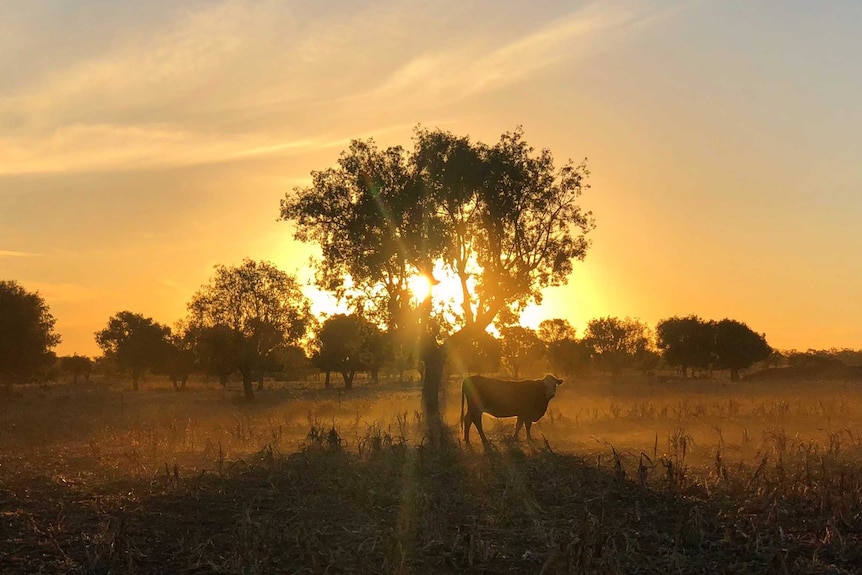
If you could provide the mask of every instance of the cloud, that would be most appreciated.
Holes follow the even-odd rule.
[[[635,9],[624,4],[597,2],[546,24],[535,31],[512,38],[489,38],[484,41],[455,47],[445,52],[434,51],[420,55],[402,66],[383,85],[359,97],[370,99],[403,100],[407,97],[438,101],[455,101],[520,81],[531,74],[555,64],[585,56],[595,49],[600,37],[607,41],[609,36],[626,32],[656,18],[657,13]]]
[[[81,171],[146,169],[156,166],[171,166],[217,162],[280,153],[305,153],[340,145],[344,141],[307,138],[293,141],[255,135],[226,136],[192,131],[170,126],[107,124],[75,124],[59,128],[44,138],[29,138],[25,147],[20,139],[0,137],[0,175]]]
[[[17,258],[36,257],[42,254],[8,250],[0,250],[0,258]]]
[[[0,87],[0,174],[136,169],[237,160],[254,156],[301,154],[343,144],[348,135],[396,129],[430,113],[445,117],[440,106],[520,81],[536,71],[588,53],[599,40],[643,23],[650,15],[625,3],[596,3],[561,17],[551,5],[537,8],[534,22],[519,22],[520,10],[501,11],[495,3],[466,8],[457,3],[437,6],[347,3],[334,10],[270,0],[254,2],[226,0],[190,4],[184,9],[157,4],[166,16],[149,18],[139,26],[124,20],[120,30],[97,29],[103,50],[92,39],[71,58],[58,58],[15,86]],[[87,37],[80,21],[77,37]],[[22,35],[5,34],[20,44]],[[20,62],[16,69],[26,70],[28,62]]]

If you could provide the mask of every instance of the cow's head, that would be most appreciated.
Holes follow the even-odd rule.
[[[547,374],[542,381],[545,388],[547,398],[550,399],[554,397],[556,391],[556,387],[562,384],[563,380],[557,378],[550,374]]]

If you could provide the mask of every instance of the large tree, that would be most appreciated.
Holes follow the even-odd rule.
[[[666,362],[671,365],[680,367],[685,379],[689,368],[708,369],[714,361],[715,343],[715,323],[711,321],[706,321],[695,315],[683,317],[674,317],[663,320],[658,323],[656,329],[656,344]]]
[[[95,334],[97,343],[107,357],[111,358],[120,369],[129,371],[132,376],[133,391],[138,391],[140,379],[146,371],[158,369],[163,366],[169,349],[170,328],[142,315],[128,311],[123,311],[110,318],[106,327]]]
[[[587,326],[584,338],[585,344],[599,364],[608,367],[614,375],[620,374],[622,368],[635,364],[637,360],[650,347],[650,336],[648,326],[638,320],[629,318],[604,317],[590,320]]]
[[[719,369],[729,369],[731,374],[731,380],[736,381],[739,377],[739,370],[751,367],[755,362],[767,359],[773,351],[766,341],[765,335],[756,333],[745,323],[729,319],[723,319],[715,324],[715,367]]]
[[[420,302],[410,301],[409,280],[416,274],[426,275],[434,284],[434,268],[459,279],[462,299],[456,311],[457,329],[476,334],[500,318],[506,325],[527,303],[540,301],[542,288],[566,283],[574,260],[583,258],[589,245],[584,235],[594,226],[591,214],[582,210],[577,201],[586,186],[587,166],[570,162],[556,169],[550,150],[536,151],[524,141],[521,129],[505,134],[492,146],[442,131],[417,128],[412,153],[399,146],[380,150],[373,141],[353,141],[333,168],[312,173],[312,184],[287,195],[281,202],[281,218],[294,222],[296,239],[318,244],[323,252],[317,274],[320,285],[349,301],[351,292],[361,294],[361,302],[392,332],[419,320],[421,338],[420,355],[424,363],[423,404],[430,421],[439,418],[438,397],[445,355],[440,344],[450,334],[442,333],[431,315],[431,296]]]
[[[0,281],[0,382],[21,382],[32,376],[52,358],[50,350],[61,341],[60,336],[54,332],[55,320],[43,298],[38,292],[28,292],[16,281]]]
[[[196,293],[188,305],[190,330],[201,330],[205,334],[221,336],[229,332],[232,337],[216,338],[219,343],[231,343],[230,355],[236,360],[235,368],[242,374],[245,397],[250,400],[254,398],[253,377],[257,374],[259,385],[263,383],[263,372],[269,355],[281,346],[296,344],[304,337],[313,319],[310,312],[310,302],[302,292],[295,277],[279,269],[269,262],[260,262],[246,259],[238,266],[216,265],[214,277]]]

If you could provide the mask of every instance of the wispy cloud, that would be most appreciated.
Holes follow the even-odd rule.
[[[444,9],[417,5],[347,4],[333,14],[318,7],[296,7],[272,0],[256,2],[225,0],[171,12],[171,16],[124,29],[122,34],[104,32],[106,49],[83,51],[78,58],[45,68],[18,86],[0,88],[0,174],[133,169],[227,161],[263,155],[302,154],[342,144],[372,114],[377,125],[400,126],[415,121],[444,103],[504,87],[544,68],[588,54],[599,41],[634,28],[658,13],[641,4],[596,2],[563,17],[546,7],[547,17],[523,26],[513,14],[477,31],[462,26],[456,2]]]
[[[440,101],[454,101],[515,83],[540,70],[559,63],[585,57],[599,45],[615,35],[623,34],[655,19],[659,13],[654,10],[644,10],[645,5],[634,7],[619,3],[597,2],[544,25],[538,29],[515,38],[499,37],[486,38],[481,42],[467,42],[443,52],[436,51],[422,54],[407,62],[387,79],[385,83],[360,97],[372,99],[402,100],[406,97]]]
[[[42,254],[26,252],[10,250],[4,250],[0,249],[0,258],[22,258],[39,256]]]

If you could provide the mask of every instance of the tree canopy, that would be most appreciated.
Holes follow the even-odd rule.
[[[10,382],[21,382],[34,375],[46,362],[51,357],[50,350],[61,342],[61,337],[53,331],[56,321],[43,298],[38,292],[28,292],[16,281],[0,281],[0,381]]]
[[[462,287],[458,327],[484,329],[500,314],[541,299],[541,288],[565,283],[572,270],[572,261],[584,258],[588,245],[585,235],[593,226],[592,215],[577,205],[588,175],[585,164],[556,167],[550,150],[537,152],[524,141],[521,129],[503,134],[493,147],[442,131],[416,128],[412,153],[397,145],[381,151],[373,140],[355,140],[339,159],[337,167],[312,173],[312,186],[296,189],[281,201],[281,218],[294,222],[296,239],[317,244],[323,249],[317,277],[321,286],[349,299],[350,288],[343,281],[349,276],[353,290],[364,293],[363,302],[379,313],[383,324],[396,328],[401,314],[410,308],[408,280],[417,273],[431,275],[435,262],[459,281]]]
[[[518,379],[525,369],[535,368],[544,357],[545,353],[545,346],[534,330],[519,325],[501,328],[501,348],[502,362],[506,367],[513,378]]]
[[[561,318],[545,319],[539,324],[538,335],[546,347],[546,357],[550,368],[557,374],[571,375],[584,372],[589,366],[591,352],[585,342],[576,338],[576,331],[569,321]]]
[[[629,318],[604,317],[593,319],[588,323],[584,338],[584,343],[597,360],[609,368],[613,374],[617,374],[626,366],[632,365],[650,345],[650,339],[648,326],[642,322]]]
[[[238,266],[216,265],[214,277],[196,293],[188,305],[190,330],[197,331],[213,349],[223,346],[233,346],[227,356],[237,360],[234,368],[242,372],[245,395],[249,399],[253,399],[252,375],[257,374],[261,384],[263,380],[263,370],[267,357],[280,346],[298,343],[304,336],[313,320],[310,311],[310,302],[302,292],[296,278],[268,262],[259,262],[246,259]],[[225,330],[229,330],[233,337],[228,337]]]
[[[729,319],[724,319],[715,324],[715,367],[719,369],[728,369],[731,373],[731,380],[737,380],[739,376],[739,370],[751,367],[755,362],[765,360],[770,356],[772,349],[767,343],[764,335],[756,333],[744,323]]]
[[[673,317],[660,321],[656,326],[657,345],[667,363],[681,368],[684,377],[686,377],[689,368],[707,369],[714,360],[714,322],[707,322],[694,315],[684,317]]]
[[[123,311],[108,319],[107,326],[95,334],[97,343],[107,356],[114,360],[119,368],[132,372],[133,390],[138,391],[140,378],[146,371],[156,369],[162,366],[168,352],[170,328],[140,314],[127,311]]]
[[[74,385],[78,384],[78,376],[84,376],[88,381],[93,369],[93,361],[88,357],[75,354],[74,355],[61,357],[59,359],[60,368],[66,373],[72,375]]]
[[[346,389],[351,389],[357,372],[367,370],[376,375],[385,360],[385,348],[382,333],[373,323],[357,315],[336,314],[324,321],[313,342],[312,363],[326,373],[326,387],[330,384],[330,372],[335,371],[341,374]]]

